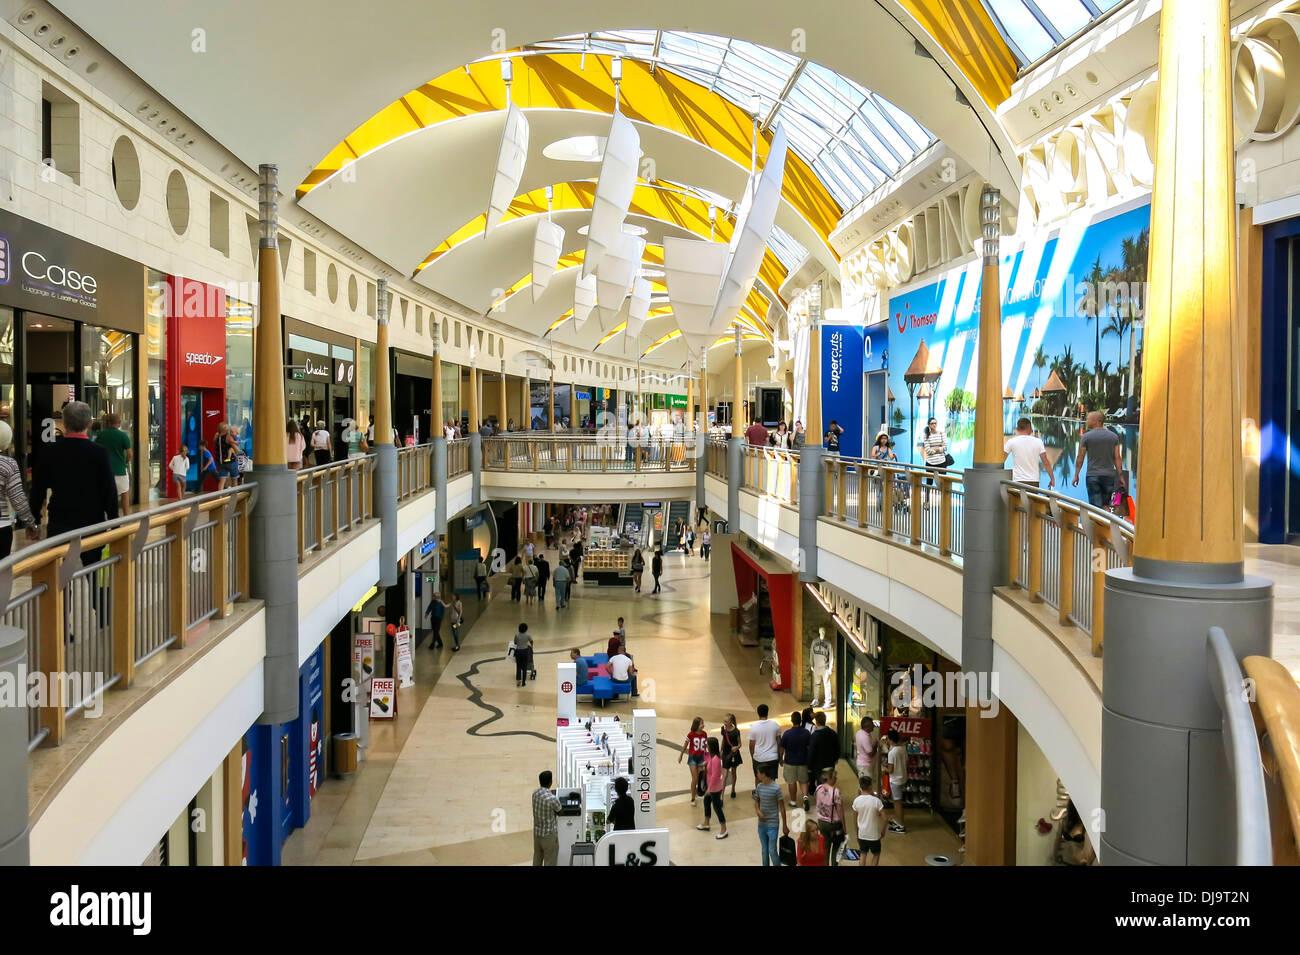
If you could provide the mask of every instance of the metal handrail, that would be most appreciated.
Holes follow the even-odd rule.
[[[1236,656],[1222,627],[1211,627],[1206,642],[1206,657],[1210,684],[1223,717],[1222,728],[1225,753],[1235,789],[1236,864],[1240,866],[1270,866],[1273,860],[1268,801],[1265,785],[1262,755],[1252,713],[1243,691],[1248,685]]]

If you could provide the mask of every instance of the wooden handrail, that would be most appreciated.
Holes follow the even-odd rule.
[[[1275,864],[1300,864],[1300,689],[1294,677],[1276,660],[1260,656],[1248,656],[1242,662],[1246,676],[1252,681],[1254,689],[1253,709],[1257,727],[1266,731],[1274,765],[1269,766],[1269,757],[1265,756],[1265,780],[1272,784],[1270,795],[1270,813]],[[1274,797],[1280,797],[1278,805],[1274,806]]]

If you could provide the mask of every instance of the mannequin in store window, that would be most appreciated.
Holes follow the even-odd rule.
[[[812,707],[834,707],[833,674],[834,646],[826,637],[825,627],[819,627],[817,638],[812,642],[809,651],[813,680],[813,694]]]

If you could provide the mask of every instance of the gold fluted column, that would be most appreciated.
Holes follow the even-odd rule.
[[[735,342],[734,357],[732,428],[732,437],[738,438],[743,436],[745,427],[744,419],[744,385],[743,378],[741,326],[737,323],[734,327]]]
[[[1004,444],[1001,336],[1000,267],[999,257],[1000,223],[1000,191],[986,184],[981,197],[983,253],[976,402],[974,464],[1002,465],[1006,459]]]
[[[1202,568],[1215,580],[1239,580],[1242,576],[1242,471],[1239,374],[1241,368],[1236,309],[1236,220],[1228,14],[1228,0],[1164,4],[1161,16],[1155,169],[1151,211],[1149,277],[1143,365],[1141,438],[1144,451],[1137,466],[1141,505],[1134,546],[1135,566],[1159,576],[1149,561],[1218,565],[1217,569]]]
[[[375,355],[376,388],[375,401],[375,445],[393,445],[393,430],[391,404],[391,373],[388,326],[388,316],[386,300],[387,292],[387,279],[379,279],[377,285],[377,304],[377,313],[381,316],[377,323]]]
[[[577,397],[576,399],[577,386],[576,382],[570,384],[569,418],[570,422],[569,426],[570,430],[575,430],[577,426]]]
[[[281,275],[276,231],[278,220],[275,213],[276,166],[266,164],[262,169],[263,193],[271,193],[260,197],[261,212],[267,234],[258,244],[258,320],[255,338],[254,436],[253,458],[256,466],[287,466],[285,427],[287,417],[280,295]]]
[[[440,328],[435,328],[433,337],[432,374],[431,420],[431,438],[443,436],[446,419],[442,418],[443,410],[443,375],[441,366],[440,347]]]

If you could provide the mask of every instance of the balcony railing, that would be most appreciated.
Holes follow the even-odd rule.
[[[1054,492],[1006,481],[1010,566],[1008,575],[1010,585],[1025,592],[1032,603],[1043,603],[1057,611],[1061,627],[1076,627],[1090,637],[1093,656],[1101,656],[1104,639],[1104,583],[1106,570],[1130,565],[1134,525],[1111,513]]]
[[[891,538],[934,549],[942,557],[960,557],[963,553],[964,487],[961,472],[829,455],[825,460],[825,516]]]
[[[447,442],[447,476],[450,478],[470,473],[469,452],[469,438],[454,439]]]
[[[728,476],[728,468],[727,445],[726,440],[711,438],[707,441],[706,450],[706,462],[707,474],[721,479],[725,481]]]
[[[373,475],[376,457],[371,455],[326,464],[297,472],[298,518],[298,559],[301,563],[308,554],[319,550],[327,543],[338,539],[339,535],[373,516]]]
[[[624,432],[612,435],[542,435],[494,437],[483,441],[483,468],[490,471],[557,472],[591,472],[692,471],[698,446],[694,436],[678,437],[649,436],[631,440]]]
[[[0,597],[3,623],[26,633],[29,682],[37,673],[45,688],[38,705],[29,709],[28,748],[62,743],[66,719],[92,705],[102,692],[132,686],[137,666],[170,647],[180,647],[211,618],[225,618],[248,593],[249,514],[255,486],[246,484],[137,513],[37,542],[0,561]]]
[[[400,448],[397,455],[398,485],[398,500],[406,500],[429,489],[432,485],[432,444],[424,444],[415,446]]]
[[[798,505],[798,468],[800,459],[798,452],[768,447],[746,446],[742,450],[742,487],[763,494],[784,504]],[[712,455],[714,443],[710,442],[709,449]],[[725,463],[725,444],[722,449]]]

